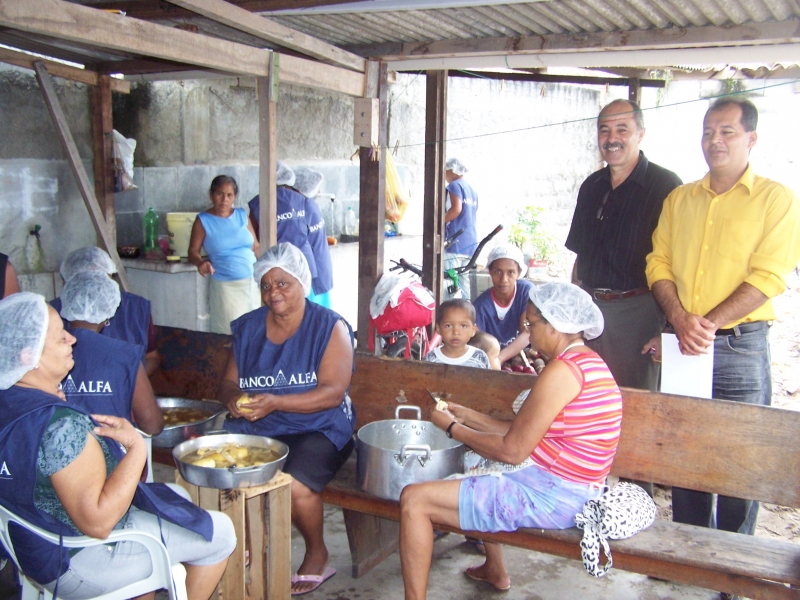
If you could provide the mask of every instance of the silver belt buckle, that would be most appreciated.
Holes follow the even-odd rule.
[[[600,299],[596,296],[599,294],[609,294],[612,290],[609,288],[594,288],[592,292],[592,298],[596,300]]]

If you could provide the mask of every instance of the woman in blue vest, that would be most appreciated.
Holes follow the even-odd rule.
[[[312,279],[312,292],[308,299],[331,309],[329,292],[333,287],[333,271],[324,218],[314,199],[319,194],[324,178],[320,172],[306,167],[298,167],[294,169],[296,177],[294,188],[306,198],[306,205],[305,216],[308,229],[308,238],[313,254],[317,270],[317,276]]]
[[[143,346],[146,350],[144,361],[147,375],[151,376],[159,367],[160,357],[155,345],[155,332],[152,321],[150,301],[140,296],[121,290],[121,301],[116,313],[106,321],[106,325],[101,334],[104,336]],[[100,272],[110,276],[117,273],[116,265],[105,251],[97,247],[90,246],[77,249],[69,254],[61,264],[60,271],[64,284],[76,274],[87,271]],[[62,306],[60,298],[56,298],[50,303],[60,314]]]
[[[455,268],[464,265],[474,252],[478,244],[476,224],[476,215],[478,208],[478,194],[463,177],[467,172],[466,166],[457,158],[447,159],[445,176],[447,183],[446,213],[444,217],[445,225],[445,239],[449,238],[461,229],[463,232],[448,249],[445,256],[445,269]],[[465,299],[471,299],[469,279],[467,273],[458,280]]]
[[[164,429],[163,415],[156,401],[153,390],[142,363],[144,347],[100,335],[106,320],[113,316],[120,302],[120,291],[117,283],[100,272],[82,272],[69,279],[62,292],[62,317],[69,321],[69,333],[77,339],[73,349],[74,366],[62,383],[62,389],[69,403],[79,406],[91,414],[110,414],[130,420],[141,430],[150,435],[157,435]]]
[[[107,415],[90,415],[66,402],[59,385],[73,366],[72,348],[76,339],[64,329],[58,314],[38,294],[18,293],[0,302],[0,503],[20,517],[48,531],[65,536],[87,535],[103,539],[116,529],[128,528],[147,532],[164,541],[172,561],[186,564],[188,597],[193,600],[207,600],[219,581],[237,541],[228,516],[200,509],[163,484],[140,484],[147,453],[144,440],[127,420]],[[46,541],[28,530],[14,528],[10,532],[15,552],[24,573],[64,599],[93,598],[147,577],[152,568],[149,555],[139,544],[127,542],[83,548],[76,552]]]
[[[209,300],[210,330],[216,333],[231,334],[230,322],[259,306],[257,287],[253,283],[253,265],[259,250],[254,230],[248,221],[246,210],[234,207],[239,188],[234,178],[220,174],[212,180],[209,193],[213,207],[199,214],[192,227],[188,254],[190,262],[196,266],[201,276],[211,275]],[[200,253],[203,247],[208,255],[207,259],[202,258]]]
[[[490,251],[487,261],[488,268],[493,287],[485,291],[473,302],[476,312],[476,323],[479,329],[496,337],[501,347],[499,358],[501,363],[508,361],[529,345],[529,333],[520,323],[524,317],[530,289],[534,285],[529,281],[522,279],[527,270],[522,252],[515,246],[508,244],[500,244]]]
[[[292,476],[292,520],[305,540],[306,556],[292,581],[292,594],[307,593],[336,573],[328,564],[328,552],[323,539],[323,506],[320,493],[352,452],[355,414],[348,392],[354,366],[352,329],[337,313],[306,300],[312,278],[304,255],[293,244],[281,243],[267,250],[255,265],[255,277],[261,288],[264,306],[232,322],[233,347],[219,390],[219,399],[231,412],[224,428],[232,432],[267,436],[281,440],[289,446],[289,454],[283,470]]]
[[[312,288],[309,294],[309,300],[330,308],[327,293],[333,286],[331,261],[327,246],[327,235],[320,229],[324,227],[324,221],[315,203],[294,187],[298,184],[295,171],[281,161],[277,161],[276,181],[277,189],[277,204],[276,211],[278,243],[290,243],[299,249],[305,257],[312,276]],[[258,233],[259,226],[260,196],[255,196],[249,203],[251,224]],[[323,240],[325,244],[325,251],[321,250]],[[312,186],[307,192],[314,191]]]

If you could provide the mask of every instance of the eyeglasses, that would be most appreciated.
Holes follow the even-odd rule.
[[[605,193],[600,206],[597,212],[596,217],[597,219],[602,221],[605,215],[604,210],[611,192],[611,189]]]
[[[543,323],[545,322],[543,320],[539,320],[533,321],[525,320],[524,322],[523,320],[523,325],[526,329],[526,330],[530,331],[534,324]]]

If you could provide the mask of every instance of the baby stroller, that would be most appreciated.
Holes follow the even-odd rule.
[[[374,352],[374,331],[384,338],[386,345],[386,354],[395,358],[403,352],[406,359],[413,357],[421,360],[427,353],[438,345],[441,339],[437,333],[431,341],[428,337],[427,328],[431,323],[435,304],[433,296],[420,282],[407,276],[385,274],[380,279],[370,302],[369,337],[369,351]]]

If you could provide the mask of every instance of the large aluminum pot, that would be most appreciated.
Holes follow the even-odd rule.
[[[289,449],[285,443],[263,436],[226,433],[221,433],[199,437],[183,442],[173,449],[172,454],[181,475],[187,482],[203,487],[222,489],[247,488],[265,484],[281,469],[287,458]],[[271,449],[281,455],[278,459],[263,465],[241,468],[218,468],[202,467],[184,462],[182,458],[192,452],[205,447],[220,447],[231,444]]]
[[[158,397],[156,401],[162,410],[177,408],[184,408],[202,411],[208,415],[203,419],[192,423],[166,426],[160,434],[152,438],[153,447],[171,448],[184,441],[198,437],[211,430],[220,429],[227,411],[222,404],[210,401],[168,397]]]
[[[430,422],[421,420],[421,409],[416,406],[398,406],[395,412],[395,419],[373,422],[362,427],[357,434],[357,471],[358,483],[363,490],[381,498],[398,500],[403,489],[407,484],[442,479],[454,473],[463,473],[465,448],[463,443],[449,438],[439,429]],[[416,411],[416,420],[399,419],[402,410]]]

